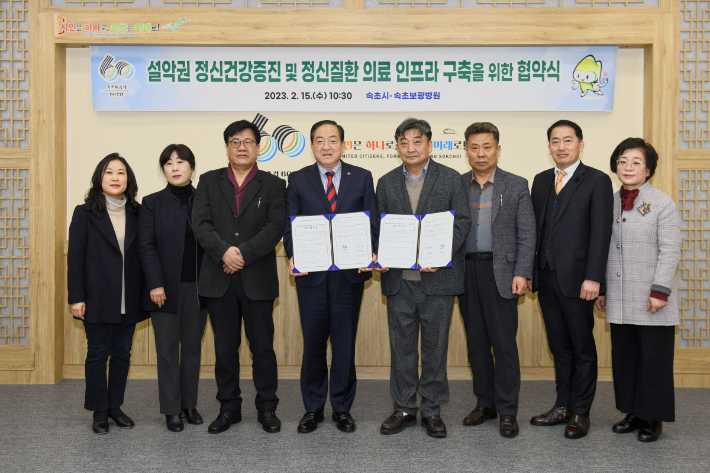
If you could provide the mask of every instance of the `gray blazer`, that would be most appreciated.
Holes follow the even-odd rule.
[[[622,212],[621,207],[620,191],[614,194],[614,216],[611,241],[606,272],[606,319],[608,323],[666,326],[679,324],[676,279],[676,272],[680,257],[681,238],[680,229],[680,218],[674,200],[647,182],[639,190],[632,209]],[[651,290],[669,294],[667,305],[654,314],[646,309]],[[641,213],[646,204],[647,213]]]
[[[503,298],[510,299],[521,297],[512,292],[512,282],[514,276],[520,276],[531,280],[536,246],[536,222],[527,180],[523,178],[507,172],[498,167],[495,172],[491,213],[491,238],[494,276],[499,293]],[[473,171],[462,174],[462,184],[467,190],[473,177]]]
[[[465,243],[471,223],[467,195],[458,172],[435,162],[431,157],[422,189],[416,213],[417,215],[454,210],[453,254],[451,267],[440,268],[436,273],[421,273],[422,292],[427,295],[457,295],[464,292],[464,263]],[[380,178],[377,184],[377,208],[379,214],[413,214],[405,183],[402,164]],[[381,276],[382,294],[386,296],[396,295],[399,291],[402,278],[402,269],[391,269]]]

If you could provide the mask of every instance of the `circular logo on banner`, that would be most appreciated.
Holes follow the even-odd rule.
[[[305,147],[305,137],[299,132],[292,132],[285,140],[283,152],[287,157],[293,158],[301,154]]]
[[[293,158],[301,154],[305,148],[306,140],[305,138],[301,133],[287,125],[281,125],[274,130],[273,136],[276,140],[282,153],[288,157]]]
[[[120,61],[117,65],[117,69],[122,66],[124,67],[120,70],[120,77],[125,80],[127,80],[131,78],[134,74],[135,69],[131,64],[124,61]]]
[[[262,135],[261,140],[260,147],[257,159],[258,162],[265,162],[271,160],[276,154],[278,150],[278,145],[272,137],[268,135]]]
[[[104,76],[103,76],[106,81],[113,81],[117,79],[118,78],[118,74],[116,68],[112,66],[110,66],[106,68],[104,72]]]
[[[107,54],[102,61],[97,72],[108,82],[113,82],[119,77],[124,80],[129,80],[134,75],[135,67],[130,63],[124,60],[119,60],[114,64],[116,58],[109,54]]]

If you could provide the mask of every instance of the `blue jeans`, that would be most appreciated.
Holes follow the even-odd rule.
[[[100,323],[96,324],[84,322],[88,348],[85,364],[85,378],[86,382],[85,401],[85,409],[92,411],[98,411],[120,407],[123,403],[125,390],[130,363],[132,340],[136,325],[120,325]],[[107,384],[106,364],[110,356],[108,380]]]

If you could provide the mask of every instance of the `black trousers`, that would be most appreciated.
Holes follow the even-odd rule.
[[[201,342],[206,324],[207,310],[200,310],[196,282],[180,282],[178,300],[178,313],[152,312],[151,318],[155,333],[160,407],[160,413],[167,415],[179,415],[182,408],[191,409],[196,407],[197,401],[201,354]]]
[[[257,410],[275,410],[278,403],[276,393],[278,382],[276,357],[273,347],[274,327],[272,315],[274,300],[252,300],[247,297],[243,288],[241,272],[237,271],[232,276],[227,292],[221,298],[207,298],[207,307],[214,334],[216,355],[215,376],[218,387],[217,399],[221,404],[221,411],[233,412],[240,411],[242,402],[239,381],[240,364],[238,351],[241,341],[241,324],[243,318],[245,331],[253,358],[253,380],[257,393],[255,402]]]
[[[364,282],[352,284],[341,270],[327,273],[323,283],[315,287],[298,286],[297,290],[304,344],[300,383],[305,410],[309,412],[322,412],[327,398],[328,390],[328,371],[326,355],[328,337],[331,341],[332,355],[330,374],[330,401],[334,412],[350,412],[356,391],[355,346],[360,307],[364,288]]]
[[[521,381],[519,357],[516,339],[518,324],[517,298],[505,299],[499,293],[494,276],[492,259],[486,260],[466,260],[465,271],[465,293],[459,296],[460,306],[466,332],[469,363],[473,374],[473,390],[480,406],[488,408],[497,408],[501,415],[517,415],[519,393]]]
[[[132,340],[136,325],[104,324],[106,323],[93,324],[85,321],[84,326],[87,339],[87,354],[85,362],[85,377],[86,387],[84,408],[91,411],[98,411],[120,407],[124,401],[124,395],[130,363]],[[106,369],[107,361],[109,361],[108,384]]]
[[[597,355],[593,332],[594,324],[593,301],[587,301],[577,297],[568,298],[563,295],[559,285],[557,272],[546,269],[539,269],[539,288],[538,297],[545,325],[549,347],[554,359],[556,378],[557,395],[556,406],[570,406],[573,413],[584,417],[588,416],[595,395],[597,378]]]
[[[645,421],[675,422],[674,386],[673,365],[675,338],[675,326],[649,326],[618,324],[611,323],[612,361],[616,406],[622,413],[634,414]]]

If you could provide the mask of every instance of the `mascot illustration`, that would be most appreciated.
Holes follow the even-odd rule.
[[[602,71],[602,62],[595,59],[593,55],[588,55],[577,64],[573,73],[572,88],[575,91],[579,86],[581,93],[581,97],[585,96],[589,90],[598,95],[605,95],[600,89],[608,84],[608,79],[601,77]]]

